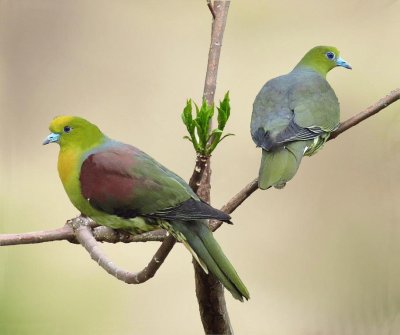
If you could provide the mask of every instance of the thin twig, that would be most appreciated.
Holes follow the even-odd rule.
[[[224,205],[221,209],[224,213],[230,214],[246,200],[253,193],[258,189],[258,179],[256,178],[248,184],[242,189]],[[214,231],[218,229],[223,223],[222,221],[216,220],[212,220],[209,225],[211,230]]]
[[[75,219],[72,226],[74,230],[76,238],[79,242],[87,251],[91,256],[91,258],[110,274],[120,280],[128,284],[140,284],[152,278],[160,267],[169,253],[172,249],[175,243],[175,238],[168,236],[161,245],[148,264],[141,272],[134,273],[123,270],[111,261],[109,259],[100,248],[96,240],[93,236],[90,226],[88,224],[88,218],[80,217]]]
[[[31,244],[49,242],[53,241],[68,240],[74,240],[75,238],[74,233],[70,225],[66,225],[57,229],[45,231],[40,231],[24,233],[10,234],[0,234],[0,246],[6,246],[27,244]]]
[[[213,7],[215,15],[212,26],[211,40],[208,58],[207,69],[204,87],[203,92],[203,97],[207,102],[211,106],[214,102],[214,98],[215,94],[218,70],[220,56],[222,45],[223,36],[225,28],[228,10],[230,5],[230,1],[214,1]]]
[[[391,104],[400,99],[400,88],[397,88],[381,99],[377,102],[356,115],[345,121],[341,123],[339,127],[335,131],[330,134],[329,140],[335,139],[338,136],[345,131],[349,129],[370,117],[374,115]]]
[[[207,5],[211,13],[214,20],[215,20],[216,16],[213,6],[211,2],[211,0],[207,0]]]
[[[68,241],[72,243],[79,243],[76,239],[74,231],[71,225],[74,219],[72,219],[64,226],[60,228],[52,230],[23,233],[9,234],[0,234],[0,246],[6,246],[26,244],[33,244],[56,241]],[[104,226],[98,226],[93,228],[92,232],[94,237],[98,242],[117,243],[147,242],[154,241],[163,241],[167,235],[166,231],[162,229],[135,235],[119,230],[115,230]]]

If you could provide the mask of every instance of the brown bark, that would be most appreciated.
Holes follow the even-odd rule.
[[[195,274],[196,294],[199,305],[200,314],[204,330],[206,334],[231,334],[233,333],[226,305],[223,285],[211,274],[205,274],[202,268],[193,259]],[[230,1],[214,1],[213,3],[207,2],[213,17],[211,36],[211,42],[209,51],[207,68],[203,96],[209,105],[214,104],[214,100],[217,81],[217,76],[223,37],[229,8]],[[211,174],[210,157],[204,164],[204,170],[197,194],[206,202],[210,203],[211,179]]]

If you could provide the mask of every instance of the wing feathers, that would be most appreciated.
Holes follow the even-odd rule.
[[[91,206],[104,212],[126,218],[133,218],[137,216],[169,220],[183,220],[214,219],[229,222],[230,216],[214,208],[202,201],[198,197],[182,179],[170,171],[146,154],[133,147],[118,143],[111,147],[106,147],[89,155],[82,163],[80,177],[81,191],[84,198],[88,200]]]
[[[305,128],[298,126],[293,118],[286,128],[285,128],[275,136],[271,136],[270,132],[265,132],[264,128],[259,128],[256,133],[255,140],[257,145],[268,151],[276,149],[282,147],[286,144],[294,141],[303,140],[303,141],[313,139],[326,132],[319,127],[314,126],[309,128]]]
[[[206,203],[200,200],[196,200],[191,198],[175,207],[171,208],[167,208],[163,210],[158,211],[154,213],[146,214],[147,217],[153,218],[157,218],[173,220],[185,220],[208,219],[215,219],[226,222],[230,223],[230,216],[223,212],[212,207]]]

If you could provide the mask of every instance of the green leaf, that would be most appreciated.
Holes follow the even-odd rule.
[[[223,131],[222,130],[217,128],[218,129],[214,129],[211,133],[211,135],[218,134],[222,134]]]
[[[192,100],[188,99],[186,103],[186,105],[181,115],[182,120],[186,127],[190,136],[186,136],[183,138],[187,139],[192,142],[196,152],[199,150],[199,146],[198,141],[195,134],[195,127],[196,127],[194,119],[193,121],[192,110]]]
[[[192,103],[190,99],[188,99],[185,107],[181,115],[182,120],[183,122],[186,126],[189,132],[190,132],[193,126],[192,123],[193,123],[192,116]]]
[[[214,129],[209,135],[207,139],[207,142],[210,142],[210,139],[212,143],[215,139],[219,139],[219,138],[222,134],[222,130],[221,130],[217,128],[218,129]],[[210,144],[211,146],[211,143]]]
[[[200,111],[198,106],[195,102],[194,104],[196,109],[196,116],[198,116]]]
[[[214,104],[209,105],[204,98],[200,107],[190,99],[186,100],[186,105],[181,115],[182,120],[185,125],[190,136],[184,136],[184,139],[191,141],[197,153],[209,155],[213,151],[222,139],[233,134],[229,134],[222,136],[224,127],[225,127],[230,115],[230,107],[229,92],[227,92],[217,108],[218,112],[217,121],[218,119],[218,126],[214,129],[210,129],[210,124],[213,117],[215,109]],[[195,115],[193,115],[193,111],[192,102],[195,107]]]
[[[210,120],[212,116],[210,118],[210,112],[209,107],[205,99],[203,99],[203,100],[199,115],[199,123],[202,130],[203,136],[204,134],[203,140],[206,140],[206,136],[208,135],[209,127]]]
[[[193,143],[192,139],[188,136],[186,135],[182,137],[184,138],[182,139],[186,139]]]
[[[225,138],[229,136],[234,136],[234,134],[230,133],[228,133],[222,137],[220,137],[220,134],[218,138],[214,138],[211,144],[207,149],[206,151],[206,155],[211,155],[211,154],[216,148],[221,141]]]
[[[204,151],[207,145],[209,129],[209,125],[213,114],[213,108],[209,106],[205,100],[203,100],[200,109],[195,103],[196,109],[196,117],[194,121],[195,126],[199,141],[199,145]]]
[[[228,133],[224,135],[219,141],[220,142],[225,138],[230,136],[234,136],[236,135],[232,133]]]
[[[229,119],[230,115],[230,105],[229,90],[225,95],[223,100],[221,101],[220,102],[219,107],[217,107],[218,111],[218,128],[222,130],[224,129],[228,119]]]

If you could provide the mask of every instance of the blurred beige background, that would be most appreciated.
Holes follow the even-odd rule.
[[[203,0],[143,1],[2,0],[0,4],[0,159],[0,234],[57,228],[77,213],[64,193],[56,171],[57,145],[42,147],[41,142],[48,133],[47,124],[56,115],[73,114],[85,117],[96,123],[110,136],[136,145],[186,179],[190,176],[194,162],[194,154],[189,142],[182,140],[185,130],[179,117],[186,98],[201,99],[209,43],[210,15]],[[225,226],[215,234],[251,292],[251,301],[241,304],[226,295],[231,319],[237,334],[398,334],[400,330],[400,132],[400,102],[328,144],[318,155],[304,160],[298,174],[283,191],[258,191],[233,214],[234,226]],[[221,59],[217,95],[220,99],[228,89],[231,93],[232,115],[226,131],[237,134],[223,142],[213,157],[213,204],[218,208],[256,176],[260,155],[249,136],[249,124],[253,98],[268,79],[289,71],[309,48],[319,44],[335,44],[355,70],[334,69],[328,77],[341,102],[343,120],[362,110],[399,85],[399,42],[400,2],[387,0],[285,1],[234,0],[231,5]],[[182,246],[177,246],[154,279],[141,286],[126,286],[103,272],[81,247],[64,242],[0,248],[0,334],[202,334],[194,290],[193,271],[189,254]],[[131,270],[141,270],[157,247],[155,243],[124,245],[102,245],[116,262]]]

